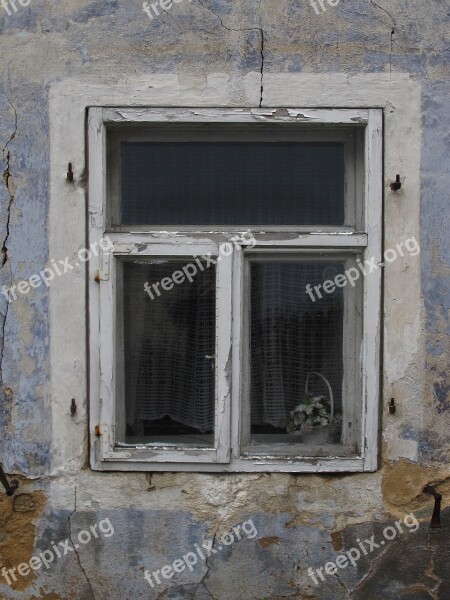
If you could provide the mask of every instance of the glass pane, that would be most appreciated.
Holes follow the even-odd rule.
[[[316,143],[284,142],[269,143],[251,142],[125,143],[121,147],[122,180],[121,191],[122,225],[135,225],[139,224],[177,226],[183,225],[344,225],[344,143]]]
[[[334,278],[345,271],[345,261],[327,261],[300,262],[251,262],[251,321],[250,325],[251,407],[251,443],[274,443],[319,444],[340,443],[342,430],[342,394],[344,371],[343,363],[344,343],[344,288],[336,288],[334,292],[327,294],[322,290],[322,299],[315,295],[314,300],[306,292],[306,285],[311,284],[314,294],[314,286]]]
[[[123,307],[126,426],[128,443],[157,443],[167,445],[213,446],[215,399],[215,337],[216,275],[214,266],[206,267],[188,282],[175,273],[181,271],[188,261],[157,259],[151,261],[139,260],[123,262]],[[168,277],[173,278],[173,287],[163,282],[166,291],[158,285],[159,296],[152,286]],[[143,287],[146,282],[152,294],[146,292]]]

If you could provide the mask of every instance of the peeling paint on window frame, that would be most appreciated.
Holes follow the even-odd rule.
[[[114,339],[110,339],[108,344],[99,344],[91,339],[91,400],[98,413],[101,434],[92,445],[91,463],[93,468],[104,470],[114,469],[125,470],[267,471],[310,472],[375,470],[377,466],[378,433],[380,302],[381,276],[377,274],[364,288],[364,331],[361,363],[363,377],[361,454],[356,456],[299,456],[257,455],[246,456],[242,454],[239,430],[239,390],[234,389],[230,404],[231,382],[224,378],[217,399],[223,407],[216,406],[216,413],[225,417],[216,423],[216,446],[214,451],[185,449],[181,450],[116,448],[114,441],[115,429],[113,379],[114,362],[112,350]],[[360,247],[368,257],[381,257],[382,151],[382,111],[378,109],[275,109],[119,108],[98,107],[89,109],[89,188],[90,240],[103,235],[106,229],[106,140],[105,127],[107,123],[191,122],[212,123],[223,122],[240,123],[277,121],[336,126],[355,123],[365,127],[365,149],[364,232],[311,230],[294,238],[291,232],[278,232],[276,245],[303,248],[335,245],[339,248],[357,245],[357,237],[365,237],[366,244]],[[142,253],[142,243],[171,244],[185,254],[187,249],[181,245],[217,244],[225,232],[152,231],[143,229],[138,232],[118,232],[114,241],[119,245],[141,244],[138,252]],[[103,316],[96,290],[89,277],[91,330],[96,329],[96,321],[102,322]],[[231,340],[222,354],[230,356],[232,336],[226,331],[232,321],[231,313],[222,323],[222,332],[219,338]],[[108,352],[108,357],[103,357],[103,363],[107,365],[107,374],[98,379],[97,353]],[[104,297],[111,303],[113,294],[111,285]],[[103,328],[112,332],[110,318]],[[261,244],[274,244],[273,240],[262,240]],[[91,271],[96,265],[91,263]],[[239,357],[240,351],[233,353]]]

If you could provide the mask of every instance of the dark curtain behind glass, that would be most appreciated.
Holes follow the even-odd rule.
[[[214,143],[134,143],[122,143],[122,225],[139,224],[169,226],[180,225],[344,225],[344,145],[339,143]]]

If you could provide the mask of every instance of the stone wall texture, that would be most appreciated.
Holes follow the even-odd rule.
[[[22,4],[6,0],[0,6],[0,143],[3,179],[0,191],[1,286],[30,277],[54,257],[49,255],[50,139],[49,93],[53,85],[68,80],[105,86],[154,74],[174,76],[183,88],[201,91],[216,80],[225,81],[235,107],[245,102],[240,82],[253,73],[255,106],[272,106],[276,95],[270,79],[279,74],[342,74],[350,78],[375,73],[389,75],[393,87],[398,73],[406,74],[420,87],[422,131],[420,138],[420,274],[414,282],[415,298],[393,295],[386,284],[385,304],[395,318],[385,320],[381,463],[377,473],[324,475],[278,474],[95,473],[88,467],[86,401],[79,400],[81,440],[78,455],[61,468],[52,468],[60,450],[53,440],[65,438],[67,425],[55,419],[52,411],[49,351],[52,333],[48,291],[44,286],[10,304],[0,295],[0,395],[0,458],[9,476],[19,479],[19,488],[12,498],[0,491],[0,567],[13,568],[68,538],[75,544],[79,532],[109,518],[115,535],[102,535],[54,560],[48,569],[33,570],[9,584],[0,574],[0,599],[107,600],[269,600],[421,600],[450,598],[450,372],[450,244],[447,237],[450,220],[450,4],[447,0],[343,0],[317,13],[307,0],[181,0],[151,20],[143,11],[141,0],[23,0]],[[153,571],[191,551],[195,544],[214,537],[251,518],[259,535],[236,542],[154,588],[144,578],[145,569]],[[315,583],[308,573],[309,566],[317,569],[370,538],[378,544],[354,564]],[[442,495],[442,530],[428,528],[434,501],[423,489],[431,483]],[[395,218],[399,229],[408,207],[406,182],[402,204],[386,206],[386,230]],[[409,304],[419,305],[419,319],[412,324],[404,315]],[[413,512],[420,527],[394,525]],[[386,408],[390,396],[397,398],[397,415],[389,415]],[[71,113],[57,116],[61,122],[71,119]],[[388,183],[396,172],[384,174]],[[62,226],[66,208],[60,207]],[[385,111],[397,110],[386,102]]]

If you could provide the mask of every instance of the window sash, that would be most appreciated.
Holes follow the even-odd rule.
[[[244,228],[254,230],[263,229],[267,231],[359,231],[363,230],[363,185],[364,179],[360,176],[363,172],[362,129],[343,127],[321,129],[313,131],[296,126],[291,130],[285,128],[281,131],[268,124],[262,129],[251,130],[241,127],[232,131],[217,128],[212,131],[201,129],[186,128],[189,123],[174,130],[173,124],[170,129],[158,127],[158,123],[152,123],[152,127],[144,127],[138,131],[114,129],[107,131],[108,154],[107,167],[107,193],[109,206],[107,212],[107,229],[112,232],[155,231],[209,231],[213,228],[218,231],[236,230]],[[275,142],[279,141],[318,142],[341,142],[344,147],[344,225],[280,225],[243,223],[236,227],[222,224],[208,225],[197,224],[169,225],[163,223],[154,225],[121,225],[121,181],[122,175],[121,142],[186,142],[190,141],[220,142],[234,141],[247,142]]]
[[[108,277],[99,281],[100,291],[99,299],[100,309],[100,365],[99,396],[101,408],[101,419],[103,432],[102,456],[103,460],[120,460],[124,458],[139,461],[164,462],[168,461],[189,462],[211,462],[224,463],[229,461],[230,449],[230,376],[227,363],[231,350],[231,255],[227,256],[223,251],[223,244],[175,245],[160,244],[150,245],[144,249],[136,244],[126,247],[115,243],[112,255],[102,255],[105,263],[109,263],[108,270]],[[142,258],[175,257],[191,258],[195,255],[210,253],[212,257],[221,257],[216,266],[216,288],[217,292],[216,319],[216,363],[215,367],[216,379],[214,445],[213,449],[182,448],[182,443],[176,448],[154,446],[150,448],[133,448],[133,444],[116,446],[116,441],[124,439],[125,415],[123,388],[123,357],[120,349],[123,338],[123,324],[117,302],[122,296],[119,279],[122,257],[137,255]]]
[[[360,254],[360,249],[343,249],[332,247],[322,247],[320,253],[314,249],[292,250],[289,254],[277,248],[266,247],[247,250],[239,255],[240,264],[235,266],[240,274],[240,279],[237,284],[240,288],[236,295],[243,298],[241,305],[243,309],[240,318],[240,332],[235,337],[242,339],[242,366],[234,376],[240,378],[241,384],[238,418],[234,420],[233,426],[238,432],[238,445],[240,449],[240,456],[246,457],[269,456],[324,456],[323,451],[308,444],[294,443],[285,444],[282,440],[269,444],[252,444],[251,439],[251,412],[250,389],[251,385],[250,344],[250,264],[257,262],[293,262],[297,264],[323,261],[322,254],[327,253],[329,260],[345,262],[345,269],[356,266],[356,256]],[[348,284],[343,290],[344,296],[343,331],[343,367],[342,400],[343,421],[342,432],[343,444],[328,444],[329,453],[335,456],[353,456],[359,452],[361,444],[360,420],[357,416],[361,411],[361,374],[358,367],[362,338],[361,289],[354,288]],[[352,424],[351,430],[348,424],[350,419]]]

